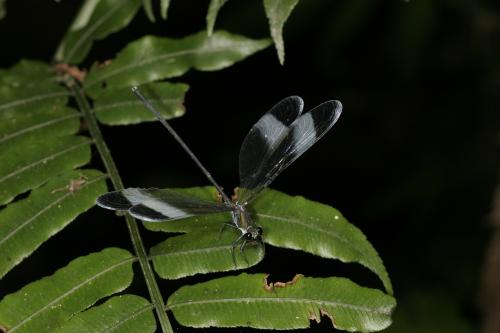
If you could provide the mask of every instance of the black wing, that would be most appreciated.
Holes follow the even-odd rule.
[[[222,203],[212,202],[206,201],[182,194],[170,189],[162,189],[150,188],[146,189],[140,188],[127,188],[127,189],[107,193],[98,197],[96,203],[101,207],[113,210],[123,211],[127,211],[133,216],[141,220],[148,221],[158,221],[175,220],[197,215],[220,212],[231,211],[232,207]]]
[[[291,98],[289,97],[281,102],[267,113],[254,125],[245,139],[240,152],[240,184],[239,201],[245,204],[253,200],[258,193],[267,186],[287,167],[324,135],[337,121],[342,111],[342,104],[338,101],[327,101],[290,122],[288,118],[279,118],[273,110],[281,103]],[[290,110],[281,114],[291,114]],[[300,111],[295,114],[300,116]]]

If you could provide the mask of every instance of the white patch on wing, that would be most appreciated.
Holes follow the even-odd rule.
[[[261,135],[265,140],[267,144],[269,150],[274,150],[281,141],[283,134],[290,130],[286,125],[285,125],[272,114],[266,113],[260,120],[256,125]]]
[[[300,117],[298,121],[293,124],[293,142],[289,153],[293,153],[295,156],[299,156],[312,146],[311,145],[315,143],[316,139],[316,132],[314,120],[310,111]]]
[[[129,188],[123,191],[123,193],[130,202],[134,205],[141,204],[162,214],[170,219],[177,219],[183,217],[191,216],[193,215],[165,201],[156,198],[148,193],[143,193],[140,189],[134,188]]]

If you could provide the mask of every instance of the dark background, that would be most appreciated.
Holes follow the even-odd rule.
[[[227,69],[216,72],[192,72],[174,81],[188,83],[191,87],[186,97],[186,116],[170,122],[226,190],[238,185],[238,151],[245,134],[254,122],[277,101],[292,94],[303,96],[307,110],[328,99],[340,99],[345,111],[331,132],[273,182],[273,188],[334,206],[365,233],[380,254],[392,279],[398,304],[390,332],[473,332],[479,329],[481,321],[480,275],[488,242],[493,229],[489,222],[493,194],[498,178],[500,55],[500,6],[494,1],[440,0],[436,1],[302,0],[285,26],[284,34],[286,53],[285,67],[280,66],[274,48],[269,48]],[[207,184],[205,178],[158,122],[134,126],[102,128],[126,186],[187,187]],[[31,281],[49,274],[75,257],[113,245],[131,249],[124,221],[107,212],[94,208],[48,242],[6,276],[0,288],[0,295],[12,292]],[[41,1],[9,0],[7,4],[7,17],[0,22],[1,67],[9,67],[23,57],[49,61],[78,7],[77,1]],[[172,0],[168,21],[151,24],[142,11],[128,28],[96,44],[83,66],[110,58],[130,41],[146,34],[181,37],[204,29],[208,1]],[[265,260],[250,271],[273,273],[276,279],[288,279],[295,273],[318,276],[346,276],[361,284],[381,288],[381,284],[368,270],[288,250],[268,247]],[[268,37],[268,27],[261,1],[229,1],[220,12],[215,27],[255,38]],[[166,296],[179,285],[212,279],[214,274],[161,283]],[[146,242],[152,246],[165,236],[144,231]],[[317,331],[325,331],[331,324],[325,319],[320,325],[313,324]],[[145,292],[139,278],[133,286],[133,292]],[[101,166],[94,152],[94,166]]]

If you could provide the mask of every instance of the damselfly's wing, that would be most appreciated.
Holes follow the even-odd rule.
[[[269,166],[266,163],[275,152],[289,132],[289,127],[300,115],[303,109],[303,100],[297,96],[291,96],[282,100],[275,105],[254,124],[245,138],[240,149],[239,160],[240,188],[239,199],[250,194],[248,191],[254,189],[261,180],[261,176],[266,173]]]
[[[211,202],[185,195],[171,189],[143,188],[128,188],[126,189],[107,193],[97,198],[97,204],[104,208],[121,211],[127,211],[133,216],[141,220],[157,222],[162,221],[183,219],[191,216],[228,211],[231,211],[231,207],[223,203]]]
[[[279,116],[284,114],[293,115],[291,111],[278,113],[272,111],[281,103],[295,97],[289,97],[281,102],[267,113],[254,125],[245,139],[240,151],[240,184],[239,201],[245,204],[253,200],[258,193],[267,186],[287,167],[324,135],[337,121],[342,111],[342,104],[338,101],[329,101],[325,102],[299,117],[302,106],[300,104],[300,111],[296,111],[296,119],[290,122],[290,118]]]

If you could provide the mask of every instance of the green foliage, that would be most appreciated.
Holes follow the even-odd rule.
[[[68,172],[51,179],[44,185],[32,191],[26,199],[19,200],[0,211],[0,254],[0,277],[4,276],[7,272],[36,249],[53,235],[65,227],[79,215],[94,206],[96,197],[106,190],[104,176],[101,172],[94,170],[81,170]],[[73,185],[74,189],[69,186]]]
[[[347,221],[338,210],[329,206],[308,200],[299,196],[293,197],[276,191],[268,190],[266,194],[260,196],[252,206],[256,213],[257,221],[266,231],[265,241],[271,245],[305,251],[326,258],[338,259],[344,262],[356,262],[368,268],[379,276],[389,294],[393,293],[391,283],[382,261],[373,247],[359,229]],[[280,231],[287,230],[286,234]]]
[[[97,253],[75,259],[67,266],[59,270],[52,275],[30,284],[13,294],[6,296],[0,303],[0,324],[10,332],[38,332],[42,331],[51,332],[76,313],[80,312],[100,299],[123,290],[132,283],[132,264],[134,257],[127,251],[115,248],[110,248]]]
[[[285,56],[283,39],[282,32],[284,24],[288,18],[294,8],[297,4],[299,0],[263,0],[264,6],[269,23],[270,27],[271,35],[274,41],[277,50],[280,63],[283,65]]]
[[[56,60],[68,63],[78,63],[82,61],[89,52],[94,41],[105,38],[110,34],[126,27],[135,15],[140,7],[140,0],[131,0],[127,1],[115,0],[100,0],[94,7],[82,12],[82,16],[77,19],[74,24],[68,31],[61,44],[56,55]]]
[[[283,27],[286,21],[297,4],[298,4],[299,0],[263,0],[264,9],[269,22],[270,32],[276,48],[280,64],[283,65],[285,57],[283,35]],[[213,33],[214,28],[218,13],[221,8],[228,0],[211,0],[206,18],[207,26],[207,32],[209,36]]]
[[[148,111],[132,92],[129,88],[120,88],[116,89],[110,89],[101,94],[94,105],[94,111],[99,122],[108,125],[125,125],[134,124],[146,121],[152,121],[156,119],[152,113]],[[167,119],[182,116],[185,111],[183,105],[184,97],[189,87],[185,84],[175,84],[166,82],[146,84],[141,86],[141,90],[146,97],[156,105],[159,106],[161,114]]]
[[[212,35],[214,28],[217,16],[220,9],[228,0],[211,0],[207,14],[206,18],[207,26],[207,32],[209,36]]]
[[[232,261],[232,246],[231,244],[238,235],[232,230],[221,233],[221,225],[214,228],[202,227],[195,231],[175,237],[171,237],[159,244],[151,248],[150,257],[152,258],[155,270],[162,278],[169,279],[175,279],[200,273],[205,273],[227,271],[246,268],[256,264],[262,260],[264,256],[264,250],[262,246],[256,245],[247,247],[243,253],[238,247],[234,249],[235,253],[236,265]]]
[[[268,40],[253,40],[240,36],[221,31],[209,37],[203,32],[198,33],[181,39],[162,38],[153,36],[147,36],[130,43],[109,65],[101,66],[94,66],[90,72],[84,86],[87,92],[96,97],[108,88],[122,88],[168,78],[176,77],[181,75],[191,68],[208,71],[223,69],[268,46]]]
[[[382,261],[373,247],[359,229],[347,221],[337,209],[320,203],[311,201],[299,196],[290,196],[275,190],[268,189],[257,198],[255,202],[250,204],[250,208],[257,223],[261,225],[265,231],[264,242],[274,246],[299,250],[326,258],[338,259],[344,262],[353,262],[358,263],[368,268],[378,276],[389,294],[393,294],[392,285]],[[150,230],[168,232],[196,232],[200,230],[211,230],[215,232],[224,222],[229,220],[230,216],[226,213],[218,213],[209,215],[193,217],[182,220],[156,223],[147,222],[143,224]],[[200,187],[196,188],[185,189],[181,192],[206,200],[214,200],[216,191],[213,187]]]
[[[183,102],[189,85],[158,81],[180,76],[192,69],[207,71],[223,69],[269,46],[269,39],[253,39],[222,31],[212,32],[217,14],[224,1],[212,1],[207,16],[208,34],[203,31],[180,39],[152,36],[145,36],[128,44],[113,60],[92,67],[86,79],[78,69],[69,67],[68,63],[76,64],[87,58],[94,41],[104,38],[128,25],[141,5],[141,1],[86,0],[59,47],[54,60],[66,63],[55,67],[41,62],[22,60],[10,69],[0,71],[0,206],[0,278],[5,275],[40,246],[94,205],[96,197],[106,191],[105,179],[109,177],[115,188],[121,188],[121,182],[96,121],[108,125],[125,125],[154,120],[130,92],[130,86],[140,84],[143,92],[160,110],[167,120],[185,113]],[[162,279],[178,279],[190,275],[244,269],[260,262],[264,256],[264,246],[232,247],[237,231],[229,228],[220,233],[221,226],[231,218],[226,212],[163,223],[143,223],[149,230],[184,233],[164,240],[150,249],[148,257],[135,221],[128,215],[126,220],[134,247],[134,256],[124,249],[110,248],[76,259],[52,275],[31,283],[0,300],[0,329],[24,332],[106,332],[112,330],[132,332],[152,332],[156,330],[155,311],[163,332],[172,332],[158,287],[148,260]],[[370,269],[381,279],[387,292],[361,287],[346,279],[301,277],[289,283],[267,284],[262,274],[227,277],[180,289],[169,297],[167,308],[183,325],[196,327],[219,326],[245,326],[281,329],[308,327],[310,319],[319,321],[322,315],[330,316],[334,326],[345,330],[374,331],[388,327],[395,303],[390,280],[379,256],[359,229],[351,225],[335,208],[268,189],[251,206],[254,219],[265,229],[264,243],[299,250],[326,258],[358,263]],[[284,62],[282,27],[298,1],[264,1],[280,60]],[[147,284],[151,301],[132,295],[108,297],[126,289],[134,278],[132,266],[135,261],[140,262],[142,278]],[[178,189],[185,193],[212,201],[217,200],[216,191],[210,187]],[[94,143],[107,172],[80,168],[89,163]],[[154,22],[153,1],[144,0],[142,4],[150,20]],[[161,17],[166,18],[169,1],[161,1]],[[104,303],[92,306],[101,299]]]
[[[69,96],[68,92],[60,87],[52,84],[48,87],[42,84],[49,84],[55,82],[57,78],[52,68],[47,64],[43,62],[23,59],[9,69],[0,69],[0,79],[2,95],[2,101],[11,99],[15,101],[17,97],[14,95],[19,95],[27,98],[36,96],[36,91],[27,92],[23,94],[23,90],[12,91],[10,92],[11,96],[7,95],[8,88],[25,87],[29,87],[33,85],[39,85],[41,89],[47,88],[48,89],[47,93],[53,93],[55,98],[61,98],[64,103],[66,101],[63,96]]]
[[[152,309],[152,304],[143,298],[133,295],[119,295],[111,298],[103,304],[77,314],[55,331],[55,333],[94,333],[116,331],[116,332],[141,333],[155,332],[156,328],[156,324]]]
[[[172,310],[177,320],[183,325],[197,327],[208,327],[212,326],[225,327],[246,326],[264,329],[293,329],[309,327],[310,320],[320,321],[322,316],[329,317],[334,327],[345,330],[366,332],[382,330],[391,324],[390,315],[396,303],[393,298],[377,290],[361,287],[344,278],[311,278],[298,275],[291,282],[268,284],[264,274],[242,275],[226,277],[191,286],[183,286],[168,299],[167,307]]]
[[[6,0],[0,0],[0,20],[4,18],[6,16],[6,12],[5,5]]]
[[[0,204],[9,203],[16,195],[37,187],[45,182],[45,180],[66,170],[70,170],[86,163],[90,160],[90,139],[75,135],[79,128],[78,113],[65,107],[68,100],[68,91],[53,82],[49,85],[42,80],[41,84],[36,85],[13,87],[4,86],[0,93],[0,158],[2,162],[0,166]],[[20,65],[11,77],[20,76]],[[35,64],[36,70],[41,69]],[[27,67],[28,63],[23,66]]]
[[[167,19],[167,15],[169,6],[170,4],[170,0],[161,0],[161,4],[160,2],[161,8],[161,17],[165,20]]]
[[[144,10],[148,18],[151,22],[155,22],[155,18],[154,16],[153,9],[152,0],[142,0]]]

